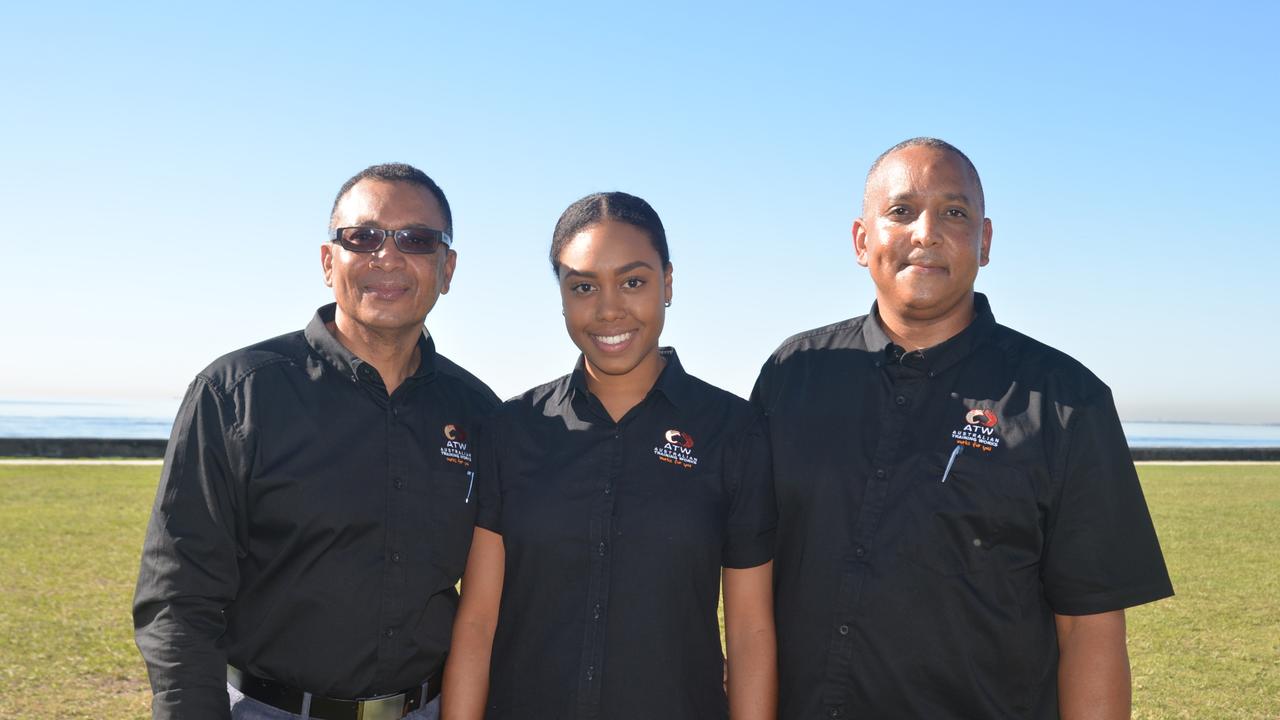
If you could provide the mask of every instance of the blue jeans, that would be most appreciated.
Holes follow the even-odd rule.
[[[308,720],[305,716],[295,714],[287,712],[245,696],[232,686],[227,686],[233,720],[295,720],[299,719]],[[425,706],[405,716],[405,720],[439,720],[440,702],[438,697]]]

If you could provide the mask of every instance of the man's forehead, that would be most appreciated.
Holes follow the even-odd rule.
[[[335,209],[335,216],[351,222],[360,222],[384,213],[425,215],[424,220],[443,221],[443,212],[437,200],[429,190],[413,183],[375,178],[366,178],[355,184],[340,200]]]
[[[946,194],[966,196],[972,202],[982,202],[982,191],[979,179],[963,158],[948,150],[929,146],[908,146],[885,156],[867,179],[863,200],[875,194],[891,197],[910,193],[934,180],[941,181],[953,187]]]

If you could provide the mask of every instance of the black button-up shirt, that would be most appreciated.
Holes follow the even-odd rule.
[[[192,382],[177,416],[145,542],[134,605],[136,640],[149,666],[155,718],[227,717],[226,664],[324,696],[353,699],[417,686],[443,665],[457,602],[454,586],[464,566],[477,504],[468,500],[472,448],[466,435],[499,401],[484,384],[436,352],[431,339],[420,339],[420,367],[389,396],[375,368],[353,355],[325,328],[335,312],[331,304],[319,310],[307,329],[261,343],[219,358]]]
[[[503,593],[492,655],[487,718],[537,720],[542,718],[705,720],[727,717],[717,616],[721,567],[750,568],[771,560],[776,516],[769,467],[769,450],[758,415],[746,401],[686,374],[673,351],[662,349],[666,364],[649,396],[616,423],[587,388],[581,360],[574,373],[507,402],[485,429],[476,480],[482,497],[478,525],[503,535],[506,559]]]
[[[1108,387],[1068,356],[996,323],[984,296],[976,295],[977,317],[964,332],[933,348],[908,353],[892,344],[873,314],[794,336],[765,363],[752,398],[766,414],[773,448],[779,520],[775,566],[780,675],[780,718],[1057,718],[1057,647],[1054,613],[1072,615],[1111,611],[1169,596],[1173,591]]]

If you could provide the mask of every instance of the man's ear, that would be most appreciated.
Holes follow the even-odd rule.
[[[852,229],[853,246],[855,251],[858,264],[867,268],[869,261],[867,255],[866,238],[867,234],[866,229],[866,224],[863,218],[858,218],[853,222]]]
[[[986,266],[989,262],[989,256],[991,243],[993,232],[993,227],[990,218],[984,218],[983,223],[983,231],[980,249],[979,266]]]
[[[451,280],[455,270],[457,255],[456,251],[449,249],[443,262],[444,264],[442,270],[443,275],[440,290],[440,294],[446,294],[449,292]]]
[[[331,243],[325,243],[320,246],[321,252],[321,261],[325,285],[329,287],[333,286],[332,280],[333,258],[333,249]]]

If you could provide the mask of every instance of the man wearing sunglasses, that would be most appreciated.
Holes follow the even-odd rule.
[[[438,185],[413,166],[391,164],[369,167],[342,185],[332,208],[329,237],[320,252],[324,277],[337,302],[320,308],[306,329],[231,353],[214,362],[190,385],[174,426],[144,547],[134,606],[136,640],[149,668],[155,718],[303,718],[367,720],[437,717],[440,680],[458,596],[454,588],[464,566],[474,519],[469,432],[498,402],[488,387],[438,353],[422,324],[441,294],[447,293],[456,263],[449,205]]]

